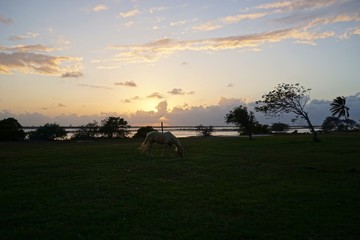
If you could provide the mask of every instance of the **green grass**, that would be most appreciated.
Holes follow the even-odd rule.
[[[86,142],[0,143],[0,230],[1,239],[207,239],[360,239],[360,135],[344,135],[321,135],[322,142],[314,143],[309,135],[300,135],[257,137],[251,141],[246,138],[195,138],[181,139],[185,152],[185,158],[177,158],[170,152],[165,158],[159,157],[163,147],[155,144],[153,160],[136,151],[141,140],[128,139],[122,140],[104,140]]]

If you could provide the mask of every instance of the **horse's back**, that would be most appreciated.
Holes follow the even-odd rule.
[[[152,131],[148,133],[147,133],[146,137],[149,141],[154,142],[162,143],[164,142],[166,137],[163,133],[156,131]]]

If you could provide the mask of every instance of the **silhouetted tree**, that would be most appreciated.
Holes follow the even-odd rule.
[[[291,113],[295,114],[295,120],[299,118],[305,120],[312,135],[314,141],[319,141],[318,135],[313,126],[310,120],[308,113],[305,109],[308,102],[310,98],[309,95],[311,89],[306,89],[298,83],[294,84],[287,84],[283,83],[278,85],[274,90],[262,96],[263,100],[255,101],[259,106],[255,107],[255,110],[261,112],[270,117],[279,116],[284,113]]]
[[[22,127],[18,121],[14,118],[8,118],[0,121],[0,141],[9,141],[24,140],[25,136],[25,132],[23,131]]]
[[[338,118],[344,117],[346,119],[350,118],[349,117],[349,109],[346,105],[346,98],[342,96],[343,97],[338,96],[340,97],[335,98],[331,104],[329,105],[331,106],[330,110],[332,114],[333,117],[337,115],[337,119]]]
[[[228,124],[232,123],[239,127],[239,132],[244,131],[249,137],[249,139],[252,139],[253,128],[255,123],[256,123],[255,117],[252,111],[248,111],[246,106],[245,107],[241,105],[237,107],[236,107],[227,114],[226,113],[225,120],[227,124]]]
[[[333,132],[338,130],[338,127],[341,121],[341,120],[335,117],[330,117],[329,115],[323,122],[321,126],[324,132]]]
[[[96,121],[89,123],[80,127],[75,133],[73,137],[73,139],[91,139],[96,137],[99,133],[99,129],[100,127]]]
[[[255,134],[265,134],[269,133],[269,126],[265,124],[264,125],[259,123],[256,121],[255,121],[253,126],[252,128],[252,132]],[[246,134],[248,133],[243,132]]]
[[[196,132],[200,135],[204,136],[205,137],[211,136],[214,130],[213,126],[206,126],[200,125],[196,127]]]
[[[273,123],[271,126],[271,130],[278,133],[283,133],[287,131],[288,129],[289,131],[289,125],[284,123],[279,122],[277,123]]]
[[[102,124],[100,128],[100,132],[109,138],[118,137],[123,138],[127,136],[128,134],[127,128],[130,128],[130,125],[128,125],[127,120],[126,122],[123,118],[117,117],[109,117],[101,121]]]
[[[340,119],[336,117],[327,117],[322,124],[322,126],[321,126],[325,133],[326,132],[345,131],[346,131],[349,129],[357,129],[356,123],[354,120],[348,119]]]
[[[156,131],[153,127],[149,126],[145,126],[147,127],[140,127],[134,135],[133,138],[145,138],[147,133],[151,132],[152,131]]]
[[[40,127],[36,129],[36,131],[31,133],[30,138],[33,139],[49,140],[50,141],[54,140],[57,138],[65,138],[67,135],[65,128],[55,123],[52,124],[48,123],[43,126],[40,126]]]

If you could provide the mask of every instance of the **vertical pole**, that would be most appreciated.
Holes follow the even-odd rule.
[[[161,131],[163,134],[163,122],[161,122]]]

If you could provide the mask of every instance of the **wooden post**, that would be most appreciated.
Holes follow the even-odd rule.
[[[161,131],[163,134],[163,122],[161,122]]]

